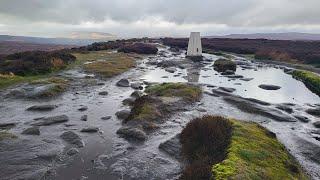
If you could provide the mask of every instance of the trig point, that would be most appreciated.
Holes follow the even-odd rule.
[[[191,32],[190,35],[188,46],[187,54],[187,58],[191,59],[192,60],[202,60],[202,48],[201,41],[200,32]]]

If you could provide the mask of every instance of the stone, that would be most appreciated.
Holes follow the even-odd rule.
[[[147,136],[145,132],[138,128],[132,127],[123,127],[119,129],[116,133],[123,137],[127,139],[132,139],[136,140],[143,141],[147,139]]]
[[[40,128],[37,126],[33,126],[35,127],[31,127],[26,129],[22,132],[22,134],[29,135],[40,135]]]
[[[174,73],[176,70],[176,68],[174,67],[169,67],[164,70],[170,73]]]
[[[94,133],[99,131],[99,128],[97,127],[86,127],[88,128],[84,128],[80,131],[83,132],[90,133]]]
[[[137,89],[141,89],[139,90],[143,89],[143,87],[141,83],[137,82],[133,83],[132,82],[130,86],[132,87],[130,88]]]
[[[143,96],[143,92],[139,91],[134,91],[130,96],[135,98],[139,98]]]
[[[231,75],[235,74],[235,71],[231,70],[227,70],[223,72],[222,71],[221,75]]]
[[[54,105],[35,105],[33,106],[32,106],[28,108],[27,107],[27,111],[50,111],[56,108],[58,106]]]
[[[225,87],[219,87],[218,89],[222,90],[223,91],[231,93],[235,91],[237,89]]]
[[[128,110],[122,110],[117,112],[116,111],[116,116],[120,119],[125,119],[129,117],[130,113],[130,111]]]
[[[16,126],[17,123],[13,122],[8,122],[10,123],[0,123],[0,129],[10,129]]]
[[[67,155],[72,156],[80,152],[79,151],[77,148],[72,148],[70,149],[66,152]]]
[[[267,102],[253,98],[243,98],[245,99],[252,102],[262,105],[266,106],[270,106],[271,104]]]
[[[112,118],[112,116],[104,116],[106,117],[101,117],[102,120],[108,120]]]
[[[97,94],[104,96],[108,95],[108,92],[106,91],[102,91]]]
[[[258,86],[260,88],[266,90],[277,90],[281,88],[280,86],[266,84],[262,84]]]
[[[134,101],[135,103],[136,98],[130,97],[131,98],[127,98],[122,101],[123,104],[126,105],[131,105],[129,106],[133,105]]]
[[[83,121],[87,121],[88,117],[87,115],[82,115],[84,116],[81,116],[80,120]]]
[[[315,116],[320,117],[320,108],[315,108],[317,109],[307,109],[306,112],[311,115]]]
[[[40,122],[38,122],[31,125],[40,126],[49,126],[49,125],[61,123],[66,122],[69,120],[68,116],[64,115],[58,115],[60,116],[56,116],[48,117],[40,119]]]
[[[85,111],[89,108],[86,106],[81,106],[81,107],[77,109],[80,111]]]
[[[116,84],[117,86],[124,87],[129,87],[130,85],[130,83],[128,79],[123,79],[119,80]]]
[[[281,105],[277,105],[276,108],[284,111],[290,114],[294,111],[293,110],[292,108],[287,106],[283,104],[279,104]]]
[[[182,146],[180,142],[179,136],[181,135],[179,134],[170,139],[164,142],[159,145],[159,149],[165,152],[171,156],[175,157],[177,159],[181,159],[182,155],[181,157],[181,150]]]
[[[302,122],[306,123],[310,122],[310,119],[307,117],[300,115],[294,115],[296,116],[293,116]]]
[[[71,144],[75,145],[79,148],[84,147],[84,143],[78,134],[77,134],[72,131],[67,131],[63,133],[60,137],[67,142]]]
[[[240,78],[240,80],[245,81],[250,81],[254,79],[255,78]]]
[[[317,121],[312,124],[317,128],[320,128],[320,121]]]

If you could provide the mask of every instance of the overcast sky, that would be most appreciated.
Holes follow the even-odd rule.
[[[0,34],[23,35],[42,36],[51,37],[64,36],[73,31],[86,31],[105,32],[114,34],[123,37],[160,36],[187,36],[190,31],[199,31],[204,35],[218,35],[234,33],[277,32],[303,32],[320,33],[320,0],[111,0],[0,0]]]

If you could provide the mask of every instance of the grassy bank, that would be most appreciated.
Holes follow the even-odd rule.
[[[21,83],[30,82],[46,77],[46,75],[36,75],[26,76],[10,75],[6,75],[0,74],[0,89],[7,88],[7,87]]]
[[[182,152],[184,157],[188,160],[189,164],[185,169],[180,179],[217,179],[219,180],[226,179],[308,179],[308,177],[304,172],[296,160],[289,154],[285,148],[277,139],[275,134],[267,130],[256,123],[246,122],[214,116],[203,116],[205,117],[195,119],[188,123],[186,127],[181,134]]]
[[[233,131],[230,144],[227,150],[228,154],[226,159],[212,167],[212,174],[215,179],[308,179],[297,162],[295,160],[287,151],[281,143],[277,141],[275,135],[259,125],[255,123],[251,123],[232,120]]]
[[[309,89],[313,92],[319,96],[320,96],[320,76],[314,73],[306,71],[296,70],[295,70],[292,75],[295,78],[302,81],[308,88]]]
[[[123,53],[112,53],[109,51],[92,51],[84,54],[82,53],[75,53],[74,55],[76,56],[77,60],[76,64],[79,65],[83,66],[84,69],[88,72],[94,73],[108,78],[122,73],[135,66],[135,60],[137,56],[132,55]],[[84,63],[87,62],[89,63]]]
[[[9,132],[5,131],[0,131],[0,141],[7,139],[13,139],[17,138],[17,136]]]

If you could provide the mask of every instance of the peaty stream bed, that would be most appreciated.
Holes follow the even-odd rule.
[[[28,85],[23,84],[1,91],[0,123],[14,122],[15,126],[9,130],[19,138],[11,140],[5,140],[0,142],[1,179],[167,179],[177,179],[183,167],[183,162],[171,156],[159,149],[159,145],[180,133],[187,122],[196,117],[207,114],[227,116],[247,121],[258,122],[277,134],[278,138],[314,179],[320,179],[320,153],[319,130],[311,124],[320,118],[309,114],[305,110],[319,107],[320,98],[308,90],[302,82],[296,80],[283,71],[290,71],[285,67],[252,62],[242,57],[232,56],[237,64],[236,75],[222,75],[213,69],[213,62],[221,57],[204,53],[204,61],[200,63],[185,59],[184,51],[172,52],[167,48],[161,48],[157,56],[149,56],[138,62],[137,67],[111,79],[101,79],[93,75],[85,73],[82,69],[76,68],[59,73],[58,76],[66,78],[71,82],[69,88],[64,94],[53,99],[41,99],[33,100],[8,96],[13,90],[23,88]],[[128,141],[118,136],[115,132],[122,126],[121,121],[115,115],[119,110],[130,109],[121,102],[130,96],[134,89],[130,87],[118,87],[115,83],[124,78],[132,82],[140,82],[145,84],[165,82],[187,82],[201,85],[204,92],[201,101],[190,107],[185,107],[185,111],[179,112],[170,117],[158,130],[148,136],[145,142]],[[41,117],[52,117],[66,115],[69,121],[44,126],[40,126],[40,136],[20,134],[34,123],[42,121]],[[84,147],[68,143],[60,137],[63,132],[74,131],[79,137],[79,142],[83,143]],[[32,105],[56,105],[55,109],[44,111],[25,111]],[[262,84],[268,84],[280,86],[279,90],[266,90],[258,87]],[[82,128],[98,129],[98,132],[81,132]],[[247,110],[254,109],[255,113]]]

